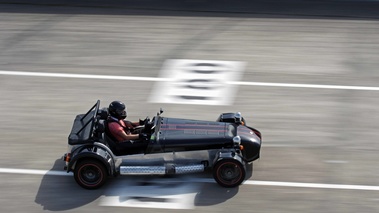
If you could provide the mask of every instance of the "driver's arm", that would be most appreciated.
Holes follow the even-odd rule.
[[[116,134],[122,138],[124,140],[135,140],[139,139],[139,135],[137,134],[126,134],[125,131],[117,131],[117,133]]]
[[[125,123],[127,127],[132,128],[142,125],[144,124],[141,124],[141,121],[135,122],[125,121],[124,119],[124,123]]]

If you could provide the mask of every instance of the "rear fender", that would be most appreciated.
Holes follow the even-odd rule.
[[[68,164],[67,171],[68,172],[73,171],[77,162],[82,160],[85,159],[94,159],[99,161],[104,164],[104,165],[107,169],[109,175],[114,175],[115,170],[113,154],[111,153],[107,147],[105,148],[98,144],[92,144],[90,145],[86,145],[82,147],[79,148],[75,153],[76,153],[72,158]]]

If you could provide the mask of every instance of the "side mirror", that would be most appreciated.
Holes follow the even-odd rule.
[[[160,111],[156,114],[159,115],[160,115],[164,112],[162,108],[160,108]]]

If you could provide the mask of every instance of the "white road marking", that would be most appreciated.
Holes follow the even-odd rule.
[[[229,105],[233,103],[234,97],[237,90],[237,86],[229,83],[231,81],[238,81],[244,72],[245,62],[233,61],[196,60],[169,59],[171,60],[166,60],[160,72],[160,77],[171,79],[170,81],[166,81],[156,82],[152,90],[149,101],[155,103],[195,104],[208,105]]]
[[[158,78],[152,77],[142,77],[124,76],[104,75],[99,75],[79,74],[59,73],[34,72],[16,71],[0,71],[0,75],[9,75],[20,76],[41,77],[47,77],[66,78],[70,78],[87,79],[91,79],[112,80],[120,80],[141,81],[164,81],[169,79]]]
[[[379,191],[379,186],[367,185],[358,185],[336,184],[310,183],[292,182],[268,181],[264,181],[248,180],[243,183],[243,185],[252,185],[267,186],[290,187],[308,188],[331,189],[357,190],[375,191]],[[67,173],[63,171],[42,170],[20,169],[4,168],[0,168],[0,173],[13,174],[23,174],[44,175],[67,176],[72,176],[72,173]],[[184,179],[187,183],[189,181],[195,183],[215,183],[214,179],[208,178],[193,178],[189,179]],[[169,180],[171,183],[178,182],[183,182],[183,179],[175,179],[170,178]],[[154,180],[154,183],[168,182],[164,180],[162,181]]]
[[[248,181],[250,185],[258,185],[269,186],[290,187],[310,188],[329,189],[335,189],[356,190],[360,190],[375,191],[379,191],[379,186],[361,185],[355,185],[335,184],[331,184],[313,183],[309,183],[289,182],[285,182],[265,181]]]
[[[62,73],[55,73],[35,72],[13,71],[0,71],[0,75],[26,76],[37,77],[47,77],[70,78],[95,79],[106,80],[117,80],[140,81],[152,81],[156,82],[165,81],[170,81],[170,79],[165,78],[147,77],[125,76],[103,75],[76,74]],[[322,89],[327,89],[350,90],[373,91],[379,91],[379,87],[355,86],[331,85],[306,84],[277,83],[263,82],[251,82],[231,81],[233,82],[228,82],[229,84],[245,86],[256,86],[279,87],[299,88]]]
[[[23,174],[40,175],[47,175],[64,176],[72,176],[72,174],[64,171],[41,170],[23,169],[4,168],[3,168],[0,168],[0,173],[18,174]]]
[[[175,209],[194,209],[195,198],[200,189],[199,188],[199,184],[195,184],[191,182],[181,182],[173,183],[169,181],[163,182],[138,181],[130,179],[129,180],[123,181],[116,184],[111,184],[106,190],[106,191],[99,201],[100,206],[136,207],[143,208]]]
[[[255,82],[229,82],[232,84],[247,86],[260,86],[279,87],[284,87],[301,88],[305,88],[324,89],[328,89],[347,90],[354,90],[373,91],[379,91],[379,87],[356,86],[352,86],[334,85],[328,85],[308,84],[302,84],[282,83],[275,83]]]

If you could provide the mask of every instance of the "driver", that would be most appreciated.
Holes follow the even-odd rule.
[[[125,104],[123,102],[119,101],[114,101],[110,103],[109,108],[109,115],[110,115],[107,120],[109,132],[117,142],[129,142],[132,140],[144,139],[146,140],[147,135],[142,133],[138,134],[135,134],[134,129],[136,127],[145,123],[146,119],[144,120],[139,120],[139,122],[132,122],[124,120],[127,116]]]

